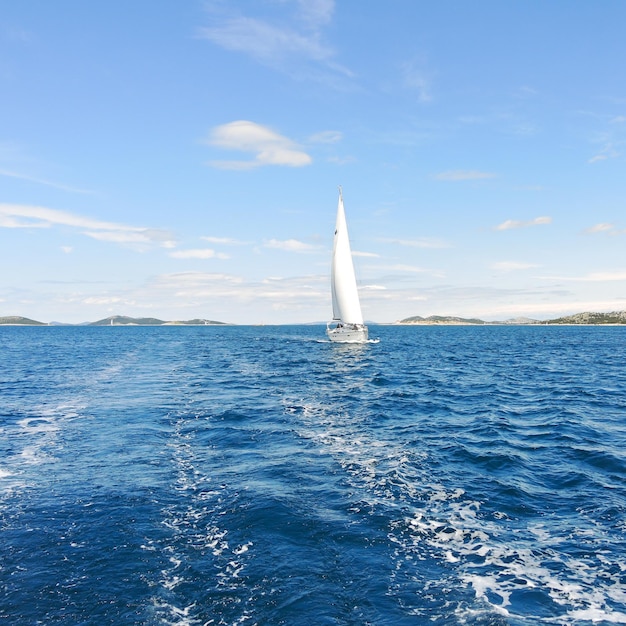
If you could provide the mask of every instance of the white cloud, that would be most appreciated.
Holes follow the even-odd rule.
[[[357,257],[378,258],[380,257],[380,255],[375,253],[357,251],[353,250],[352,252],[352,256]]]
[[[411,62],[407,62],[402,65],[402,73],[405,86],[417,92],[418,96],[418,101],[424,103],[432,101],[431,86],[431,79],[427,72],[421,67],[422,63]]]
[[[339,131],[335,131],[330,130],[324,131],[314,134],[308,140],[313,143],[332,144],[337,143],[343,139],[343,134]]]
[[[626,230],[616,228],[613,224],[607,223],[599,223],[589,228],[585,232],[589,234],[604,233],[614,236],[626,234]]]
[[[400,239],[386,238],[381,240],[382,242],[398,245],[409,247],[413,247],[429,249],[439,249],[450,248],[451,244],[443,240],[432,238],[421,238],[408,240],[406,239]]]
[[[403,264],[398,264],[387,268],[395,271],[399,271],[417,273],[425,273],[430,271],[416,266],[407,265]]]
[[[294,239],[282,240],[272,239],[264,242],[264,247],[278,249],[290,252],[311,252],[317,249],[315,246]]]
[[[254,153],[256,154],[254,161],[215,161],[210,164],[221,169],[249,169],[261,166],[274,165],[297,167],[309,165],[312,161],[311,157],[303,151],[291,140],[279,134],[267,127],[250,121],[240,120],[219,126],[213,129],[208,140],[208,144],[231,150]]]
[[[450,171],[442,172],[434,176],[435,180],[448,181],[459,181],[474,180],[491,179],[496,177],[496,174],[492,173],[472,170],[454,170]]]
[[[581,280],[589,281],[594,282],[605,282],[622,281],[626,281],[626,270],[619,271],[611,271],[591,273],[586,276],[581,278]]]
[[[232,238],[221,237],[205,236],[201,236],[200,239],[207,241],[211,243],[225,245],[245,245],[246,242]]]
[[[69,246],[61,246],[61,250],[66,254],[69,254],[73,252],[73,247]]]
[[[209,285],[214,285],[215,283],[234,284],[238,284],[243,282],[242,278],[238,276],[220,273],[192,272],[183,272],[181,273],[172,273],[159,276],[156,282],[157,288],[168,288],[202,289]]]
[[[586,232],[590,233],[605,232],[611,231],[615,228],[613,224],[607,223],[599,223],[589,228]]]
[[[123,298],[110,296],[93,296],[82,299],[82,303],[89,305],[105,305],[116,304],[124,302]]]
[[[151,242],[150,237],[143,231],[136,232],[119,230],[120,231],[106,231],[84,231],[83,234],[96,240],[122,244],[147,244]]]
[[[522,228],[538,225],[543,225],[552,223],[552,217],[543,216],[542,217],[538,217],[528,221],[507,220],[494,228],[494,230],[506,230]]]
[[[617,150],[615,148],[612,143],[607,143],[600,151],[600,152],[589,159],[588,162],[590,164],[614,158],[621,156],[621,153]]]
[[[522,85],[513,92],[513,96],[520,98],[528,98],[537,96],[539,92],[533,87],[526,85]]]
[[[184,259],[207,259],[211,258],[228,259],[228,255],[216,252],[215,250],[206,248],[208,249],[191,249],[174,251],[169,253],[169,256],[173,258]]]
[[[152,287],[161,293],[161,297],[168,296],[185,307],[192,307],[201,302],[217,302],[225,299],[242,303],[257,302],[263,309],[265,301],[274,310],[284,309],[293,311],[303,309],[309,310],[311,300],[318,302],[325,306],[329,306],[328,278],[324,276],[314,276],[279,278],[275,277],[258,282],[250,282],[236,276],[195,272],[160,275]]]
[[[539,267],[538,265],[530,263],[516,262],[509,262],[506,261],[502,262],[498,262],[491,265],[491,269],[502,271],[510,271],[530,269]]]
[[[345,84],[337,82],[337,78],[351,77],[353,72],[335,62],[335,50],[324,41],[323,29],[331,23],[335,4],[333,0],[283,0],[275,3],[277,10],[271,19],[265,15],[261,18],[243,14],[240,4],[219,2],[207,3],[208,14],[211,21],[210,25],[199,30],[199,35],[224,49],[248,55],[258,62],[285,73],[297,80],[309,79],[329,83],[336,88],[345,88]],[[257,2],[256,11],[261,6]]]
[[[233,16],[217,22],[212,26],[201,29],[201,36],[226,49],[248,54],[260,61],[272,64],[288,59],[289,55],[294,55],[316,61],[326,61],[332,57],[333,51],[322,43],[316,33],[300,33],[290,28],[282,26],[275,26],[258,19],[242,16]]]
[[[346,165],[355,162],[356,160],[355,158],[351,156],[347,156],[343,157],[332,156],[327,159],[328,162],[338,165]]]
[[[163,230],[132,226],[116,223],[102,221],[58,210],[35,206],[6,204],[0,204],[0,227],[9,228],[50,228],[56,226],[63,226],[80,230],[83,235],[99,240],[120,243],[149,245],[147,244],[156,244],[162,247],[172,247],[172,234]]]
[[[329,23],[331,20],[334,12],[335,4],[335,0],[295,0],[300,12],[300,18],[308,24],[312,28],[317,28],[322,25]]]
[[[298,0],[294,3],[284,2],[284,7],[296,6],[293,18],[285,12],[271,24],[269,20],[242,15],[238,8],[232,9],[225,4],[220,7],[225,10],[210,12],[211,25],[200,29],[199,35],[226,49],[247,54],[261,62],[269,63],[273,65],[281,61],[288,61],[296,57],[309,60],[327,62],[334,56],[334,50],[322,42],[321,29],[331,22],[334,9],[334,0]]]
[[[64,191],[73,193],[86,194],[94,193],[93,192],[75,187],[31,176],[8,170],[0,169],[0,176],[18,179],[50,187]]]
[[[573,282],[594,282],[598,283],[603,282],[607,282],[626,281],[626,270],[613,270],[615,271],[594,272],[579,276],[543,276],[540,278],[547,280],[555,280]]]

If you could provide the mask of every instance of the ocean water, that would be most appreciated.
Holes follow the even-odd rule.
[[[371,343],[343,346],[326,342],[322,326],[287,327],[0,327],[0,622],[12,625],[56,624],[297,625],[446,625],[625,624],[626,618],[626,327],[370,327]]]

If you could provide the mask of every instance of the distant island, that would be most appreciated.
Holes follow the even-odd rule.
[[[5,325],[17,325],[40,326],[45,326],[49,324],[47,324],[27,318],[19,316],[7,316],[3,317],[0,317],[0,324]]]
[[[512,318],[502,321],[486,321],[476,318],[465,318],[453,316],[431,316],[427,317],[413,316],[395,322],[396,325],[626,325],[626,310],[605,313],[591,312],[585,312],[548,320],[538,320],[525,317]],[[93,322],[87,322],[79,324],[68,324],[60,322],[52,322],[46,323],[19,316],[10,316],[0,317],[0,325],[43,326],[176,326],[231,325],[224,322],[205,319],[195,319],[183,321],[166,321],[156,318],[137,318],[115,315]],[[377,322],[368,322],[375,325]]]
[[[475,318],[465,318],[450,316],[433,316],[425,317],[415,316],[403,319],[395,323],[402,325],[621,325],[626,324],[626,310],[606,313],[585,312],[543,321],[529,318],[521,317],[500,321],[493,321],[489,322]]]
[[[59,322],[54,322],[46,323],[19,316],[12,316],[0,317],[0,325],[46,326],[170,326],[174,325],[187,326],[212,325],[227,325],[223,322],[204,319],[196,319],[184,321],[165,321],[155,318],[136,318],[116,315],[93,322],[87,322],[80,324],[67,324]]]

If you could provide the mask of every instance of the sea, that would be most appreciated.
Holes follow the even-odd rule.
[[[0,327],[0,625],[476,625],[493,626],[626,624],[626,327],[559,326],[371,326],[368,344],[348,345],[327,342],[323,326]]]

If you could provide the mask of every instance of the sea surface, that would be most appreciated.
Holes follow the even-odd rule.
[[[626,624],[626,327],[432,327],[372,326],[367,345],[342,345],[327,343],[322,326],[208,327],[0,327],[0,623],[10,625],[422,625]]]

